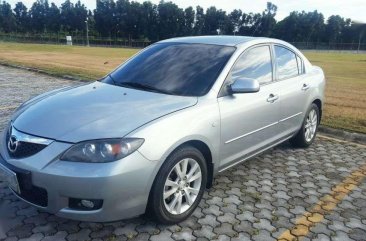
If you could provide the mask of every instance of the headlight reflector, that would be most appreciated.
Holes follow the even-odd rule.
[[[94,140],[77,143],[70,148],[64,153],[62,154],[60,159],[66,161],[80,162],[101,163],[110,162],[118,160],[123,158],[129,155],[138,149],[143,143],[145,139],[137,138],[123,138],[121,139],[112,139]]]

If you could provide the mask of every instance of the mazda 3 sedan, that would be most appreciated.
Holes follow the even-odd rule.
[[[212,185],[214,176],[286,140],[299,147],[307,147],[313,142],[321,119],[325,82],[323,71],[310,63],[302,53],[290,44],[276,39],[233,36],[204,36],[177,38],[161,41],[144,49],[99,81],[74,87],[68,87],[43,94],[27,101],[16,110],[1,137],[0,152],[0,177],[19,198],[45,211],[70,219],[99,222],[124,219],[147,213],[159,222],[170,224],[180,222],[192,214],[202,198],[204,191]]]

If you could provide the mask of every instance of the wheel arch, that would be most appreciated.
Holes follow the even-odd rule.
[[[319,119],[319,123],[320,123],[322,116],[322,101],[319,99],[315,99],[312,103],[316,104],[319,110],[319,116],[320,114]]]
[[[208,145],[202,141],[198,140],[191,140],[186,142],[185,142],[178,146],[175,150],[180,147],[186,145],[188,145],[196,148],[201,152],[205,159],[207,166],[207,181],[206,188],[211,188],[213,183],[213,178],[214,166],[212,158],[212,154],[210,149]]]
[[[197,149],[201,152],[205,159],[207,166],[207,179],[206,188],[211,188],[213,184],[214,169],[214,165],[212,157],[212,153],[208,145],[204,142],[200,140],[192,139],[194,140],[189,140],[182,143],[172,149],[161,164],[159,166],[152,180],[152,183],[150,187],[147,199],[147,203],[145,211],[145,213],[148,212],[148,209],[151,202],[151,197],[153,186],[156,180],[158,172],[165,162],[175,151],[184,146],[189,146],[193,147]]]
[[[155,181],[157,173],[158,173],[160,169],[164,164],[165,162],[175,151],[184,146],[189,146],[193,147],[197,149],[201,152],[205,159],[207,166],[207,179],[206,188],[211,188],[213,183],[214,169],[213,154],[208,144],[201,140],[195,139],[190,139],[192,140],[187,140],[183,141],[175,146],[166,153],[163,156],[163,160],[159,166],[156,172],[155,176],[153,180]]]

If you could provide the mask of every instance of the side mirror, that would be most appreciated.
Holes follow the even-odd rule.
[[[258,81],[254,79],[246,78],[237,78],[232,84],[228,86],[229,90],[229,93],[233,94],[238,93],[252,93],[257,92],[260,90],[260,86]]]

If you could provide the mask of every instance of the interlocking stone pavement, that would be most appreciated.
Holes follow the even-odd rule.
[[[366,169],[357,174],[360,179],[357,185],[351,184],[353,189],[342,196],[335,196],[335,202],[321,206],[321,213],[306,214],[325,196],[332,193],[339,183],[366,164],[366,147],[322,137],[318,137],[309,149],[295,149],[285,143],[218,175],[215,179],[213,187],[205,193],[204,197],[198,208],[188,220],[177,225],[168,226],[157,224],[143,217],[108,223],[91,223],[68,220],[40,211],[16,198],[3,183],[0,183],[0,240],[108,240],[262,240],[267,241],[276,239],[289,230],[292,235],[297,234],[300,240],[366,240],[366,182],[363,178],[366,174]],[[79,83],[17,69],[0,66],[0,128],[3,129],[14,109],[23,102],[33,96],[46,91],[69,85],[74,85]],[[294,227],[303,216],[308,223]]]

